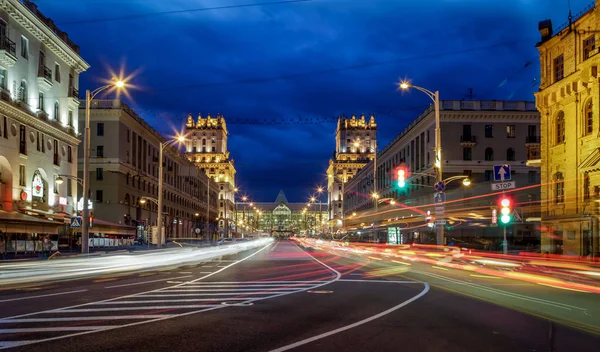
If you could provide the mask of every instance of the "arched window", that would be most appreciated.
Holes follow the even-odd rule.
[[[588,99],[584,105],[584,135],[590,135],[593,131],[593,109],[592,98]]]
[[[494,154],[493,149],[488,147],[488,148],[485,149],[485,160],[488,161],[493,161],[494,159]]]
[[[508,148],[507,151],[506,160],[509,161],[514,161],[516,160],[516,156],[515,149],[513,148]]]
[[[58,121],[59,119],[59,109],[60,111],[59,103],[57,102],[55,102],[54,107],[54,113],[53,118]]]
[[[564,177],[562,173],[561,172],[557,172],[554,176],[555,186],[555,202],[558,203],[564,203]]]
[[[565,139],[565,125],[564,112],[560,110],[556,117],[555,123],[556,139],[556,144],[564,143]]]
[[[18,100],[27,104],[28,98],[27,84],[25,80],[23,80],[20,85],[18,92]]]

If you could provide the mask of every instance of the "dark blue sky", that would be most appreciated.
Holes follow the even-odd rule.
[[[80,79],[80,90],[96,88],[109,76],[109,68],[117,70],[122,66],[127,73],[138,72],[131,82],[141,88],[132,92],[131,106],[161,133],[168,134],[180,128],[188,113],[223,113],[229,122],[230,150],[238,171],[238,187],[257,201],[273,201],[282,188],[290,201],[305,201],[317,184],[325,184],[325,171],[334,148],[335,116],[375,112],[379,125],[379,144],[382,148],[429,104],[428,97],[418,92],[399,94],[394,84],[400,78],[409,78],[416,84],[440,92],[441,99],[468,99],[468,89],[473,88],[473,99],[503,99],[532,100],[539,75],[539,60],[535,45],[539,39],[538,21],[551,17],[555,28],[567,20],[568,0],[324,0],[144,16],[135,15],[173,11],[270,2],[274,0],[38,0],[39,8],[81,47],[81,54],[91,67]],[[574,15],[592,2],[588,0],[570,0]],[[284,122],[280,124],[256,124],[264,120]]]

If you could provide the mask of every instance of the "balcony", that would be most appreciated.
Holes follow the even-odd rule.
[[[52,72],[48,67],[44,66],[40,66],[38,70],[38,75],[37,79],[38,83],[38,86],[40,90],[47,91],[51,88],[53,84],[52,79]]]
[[[70,108],[75,109],[79,107],[80,103],[79,97],[79,93],[78,89],[72,86],[71,86],[69,87],[68,88],[68,96],[69,100],[68,103]]]
[[[541,149],[539,145],[540,144],[532,144],[527,146],[527,166],[540,167],[541,165]]]
[[[540,143],[540,137],[538,136],[527,136],[526,139],[526,145],[539,145]]]
[[[17,60],[16,53],[16,44],[7,37],[3,36],[4,37],[0,37],[0,68],[7,70],[15,64]]]
[[[462,147],[473,147],[476,143],[476,136],[470,135],[461,135],[460,139],[460,143]]]

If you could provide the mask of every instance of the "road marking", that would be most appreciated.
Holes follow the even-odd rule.
[[[144,273],[146,274],[141,274],[137,276],[142,277],[157,275],[155,274],[157,273]]]
[[[125,307],[103,308],[87,308],[77,309],[59,310],[41,312],[42,314],[71,313],[92,312],[113,311],[136,310],[146,310],[169,309],[180,309],[199,308],[214,307],[219,305],[169,305],[165,306],[154,306],[132,307]],[[115,326],[118,327],[125,327],[130,324],[126,324],[121,326]],[[167,318],[162,318],[156,320],[169,319]],[[178,315],[173,315],[170,317],[175,317]]]
[[[179,273],[186,274],[191,274],[194,272],[185,271],[184,273],[183,271]]]
[[[119,278],[104,278],[106,279],[93,280],[93,283],[99,283],[113,281],[117,280]]]
[[[425,295],[429,291],[430,287],[428,283],[420,283],[424,285],[424,289],[417,295],[387,310],[380,313],[346,326],[309,338],[269,351],[272,352],[280,352],[289,350],[327,337],[359,326],[377,319],[389,314],[409,304]]]
[[[80,290],[65,292],[57,293],[40,295],[17,298],[10,299],[0,300],[0,303],[7,302],[24,300],[37,298],[54,296],[70,294],[84,292],[89,290],[85,289],[82,289],[84,290]]]
[[[169,283],[169,280],[173,280],[180,279],[184,278],[191,277],[191,275],[185,275],[187,276],[182,276],[174,278],[166,279],[162,279],[147,281],[142,282],[125,284],[119,285],[109,286],[105,287],[105,289],[116,288],[130,286],[139,285],[157,282],[166,281]]]
[[[260,291],[267,292],[271,289],[267,288],[263,288],[253,289],[248,288],[236,289],[230,289],[220,288],[218,289],[173,289],[162,291],[165,292],[216,292],[220,291],[227,292],[238,292],[242,293],[245,291]],[[297,288],[278,287],[273,289],[288,291],[296,291]],[[308,289],[312,288],[314,286],[310,286],[305,288]]]
[[[189,302],[212,302],[222,300],[217,297],[213,298],[206,298],[186,299],[182,299],[160,300],[150,300],[128,301],[116,301],[100,303],[100,304],[105,305],[129,304],[137,304],[160,303],[166,303]],[[224,298],[227,300],[248,300],[248,298]]]
[[[201,285],[189,284],[191,285],[186,285],[182,287],[191,288],[201,288],[199,287],[208,288],[238,288],[253,287],[257,288],[264,287],[280,287],[283,285],[281,284],[258,284],[242,285],[244,284],[236,285],[232,284],[220,285]],[[312,285],[315,283],[303,283],[301,284],[290,284],[285,287],[291,287],[293,286],[298,287],[310,285]]]
[[[470,276],[474,277],[490,279],[502,279],[502,277],[494,276],[483,275],[477,274],[470,274]]]
[[[167,317],[171,317],[173,315],[163,314],[153,314],[151,315],[127,315],[105,316],[93,316],[71,317],[47,318],[28,318],[16,319],[4,320],[0,319],[0,324],[5,323],[24,323],[47,322],[52,322],[75,321],[93,321],[108,320],[106,321],[115,320],[130,320],[147,319],[151,319]]]
[[[197,274],[209,274],[213,272],[211,272],[200,272]]]
[[[306,291],[307,293],[320,294],[327,294],[332,293],[335,291],[327,290],[310,290]]]
[[[234,296],[241,295],[245,296],[250,295],[260,295],[275,294],[286,293],[288,292],[270,291],[263,292],[237,292],[231,293],[227,292],[213,293],[196,293],[174,294],[152,295],[144,295],[140,297],[166,297],[199,296],[227,296],[231,295]]]
[[[200,285],[205,285],[207,286],[217,284],[261,284],[282,283],[286,283],[284,284],[293,283],[318,283],[322,282],[322,280],[318,280],[298,281],[268,281],[264,280],[266,281],[239,281],[231,282],[222,281],[224,282],[218,281],[214,281],[196,282],[193,284]]]
[[[116,326],[62,326],[60,327],[51,327],[29,328],[24,328],[4,329],[0,329],[0,334],[17,333],[44,332],[67,331],[79,331],[96,330],[108,328],[113,328]]]
[[[422,284],[422,282],[416,281],[407,281],[387,280],[374,280],[362,279],[364,280],[358,279],[341,279],[337,281],[344,282],[363,282],[370,283],[374,282],[379,283],[390,283],[411,284]]]
[[[26,340],[22,341],[0,341],[0,349],[15,347],[23,345],[35,343],[36,341],[29,340]]]
[[[468,286],[472,288],[476,288],[481,290],[490,292],[510,297],[538,303],[541,304],[548,305],[567,310],[571,310],[571,308],[578,309],[584,311],[588,310],[583,308],[561,303],[524,295],[519,294],[501,290],[489,287],[456,279],[451,278],[436,274],[432,274],[424,272],[418,271],[413,271],[413,272],[424,275],[447,281],[454,282],[458,284]]]
[[[270,249],[270,253],[271,251],[272,253],[279,244],[279,242],[278,242]]]
[[[437,266],[432,266],[432,268],[440,270],[448,271],[449,269]]]

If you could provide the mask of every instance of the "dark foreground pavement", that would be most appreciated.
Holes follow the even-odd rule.
[[[321,251],[303,250],[291,242],[278,242],[264,248],[180,268],[172,268],[148,277],[127,276],[109,281],[71,281],[49,289],[5,293],[0,299],[0,346],[25,351],[372,351],[593,351],[600,346],[599,336],[549,321],[524,312],[481,300],[458,291],[453,292],[402,274],[358,259],[337,257]],[[86,292],[21,300],[17,299],[78,289]]]

